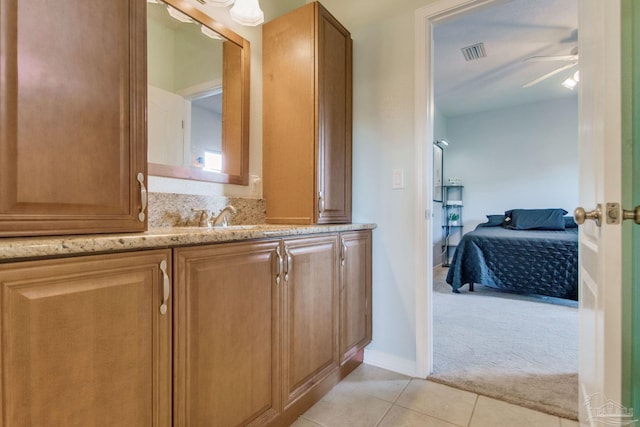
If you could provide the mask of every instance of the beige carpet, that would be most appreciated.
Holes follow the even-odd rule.
[[[480,285],[475,285],[475,292],[468,292],[468,286],[463,287],[460,294],[451,294],[451,287],[445,283],[447,268],[437,267],[434,276],[434,372],[432,380],[477,393],[517,404],[570,419],[577,419],[578,409],[578,311],[576,302],[544,297],[529,297],[502,292]]]

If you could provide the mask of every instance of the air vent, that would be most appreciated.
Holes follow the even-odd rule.
[[[486,55],[485,49],[483,43],[478,43],[473,45],[462,48],[461,50],[466,61],[476,60],[487,56]]]

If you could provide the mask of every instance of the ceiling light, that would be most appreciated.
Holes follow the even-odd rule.
[[[566,80],[561,83],[564,87],[570,90],[573,90],[577,85],[580,80],[579,74],[579,70],[574,73],[572,77],[567,78]]]
[[[577,81],[573,79],[575,78],[570,77],[561,83],[563,87],[568,88],[566,89],[573,90],[577,85]]]
[[[264,22],[264,16],[263,12],[260,8],[258,0],[235,0],[235,5],[230,9],[231,18],[236,22],[242,25],[249,26],[256,26]]]
[[[170,16],[175,19],[181,22],[188,23],[189,23],[193,22],[191,18],[187,15],[170,6],[167,6],[167,9]]]

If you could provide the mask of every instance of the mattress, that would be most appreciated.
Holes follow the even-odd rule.
[[[499,227],[478,227],[473,231],[464,235],[455,251],[446,280],[455,292],[465,284],[481,284],[496,288],[524,293],[544,295],[575,300],[578,300],[578,228],[570,228],[559,230],[516,230]]]

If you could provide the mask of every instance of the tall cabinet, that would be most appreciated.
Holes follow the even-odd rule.
[[[54,8],[46,2],[31,0],[0,0],[2,23],[0,27],[0,55],[2,62],[0,69],[0,236],[14,236],[129,231],[144,231],[146,227],[146,131],[145,116],[146,94],[146,4],[140,1],[116,0],[105,2],[57,2]]]
[[[351,223],[352,100],[352,42],[350,34],[319,2],[313,2],[263,25],[263,146],[264,196],[267,201],[266,222],[296,224]]]

